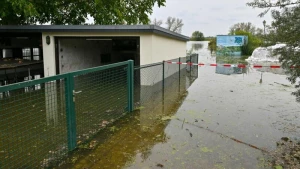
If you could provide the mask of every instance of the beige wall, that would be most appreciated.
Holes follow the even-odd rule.
[[[162,36],[152,34],[148,33],[100,33],[88,32],[82,33],[60,32],[50,32],[46,33],[43,33],[42,37],[43,39],[43,47],[44,65],[45,77],[54,75],[56,74],[55,53],[55,46],[54,37],[66,37],[70,36],[75,37],[94,37],[98,36],[105,37],[105,36],[110,37],[126,36],[133,37],[140,37],[140,64],[142,65],[154,63],[185,56],[186,54],[186,42]],[[50,45],[46,45],[46,36],[50,36],[51,41]]]
[[[157,35],[153,35],[152,42],[152,47],[153,45],[152,52],[152,63],[159,62],[160,62],[163,60],[169,60],[181,57],[185,57],[186,55],[186,42],[170,38],[162,36]]]

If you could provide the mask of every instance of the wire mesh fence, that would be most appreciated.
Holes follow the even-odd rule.
[[[176,98],[187,89],[198,76],[198,70],[192,68],[187,65],[169,64],[163,62],[137,67],[133,69],[133,65],[132,61],[128,61],[110,65],[39,79],[6,86],[0,87],[1,98],[0,99],[0,169],[13,168],[48,168],[57,165],[67,156],[69,152],[92,139],[95,134],[121,117],[127,112],[133,111],[133,106],[138,109],[144,106],[149,107],[160,104],[164,106],[173,106],[174,98]],[[189,59],[195,61],[198,56],[194,56],[195,58],[190,57],[174,59],[175,62],[187,62]]]
[[[71,151],[94,136],[97,132],[123,115],[123,113],[133,111],[133,61],[128,61],[110,65],[79,71],[11,85],[0,87],[0,93],[8,93],[0,101],[0,169],[13,168],[48,168],[56,165],[69,154],[67,153]]]
[[[64,97],[60,98],[57,97],[65,86],[63,78],[38,84],[42,87],[38,90],[32,90],[28,91],[28,88],[31,89],[36,85],[30,85],[25,88],[14,89],[9,91],[10,95],[0,100],[1,107],[0,112],[0,163],[0,168],[40,168],[47,167],[50,163],[54,163],[67,154],[68,150],[67,143],[67,129],[65,112],[66,112]]]
[[[146,103],[157,104],[162,101],[162,95],[161,95],[163,88],[162,80],[163,78],[163,62],[159,62],[161,63],[157,63],[143,66],[135,68],[135,79],[134,77],[135,83],[135,104],[136,108],[140,107]]]
[[[123,113],[127,111],[126,109],[128,100],[127,99],[127,65],[115,67],[102,71],[98,71],[82,75],[75,77],[75,86],[74,88],[76,93],[75,98],[75,110],[76,114],[77,134],[77,143],[81,143],[92,138],[93,135],[110,123],[112,123],[120,117],[121,117]]]
[[[181,64],[169,64],[166,62],[162,62],[158,63],[152,64],[136,67],[134,71],[135,83],[135,108],[151,107],[155,105],[161,104],[165,102],[164,106],[173,105],[171,104],[180,94],[184,93],[198,76],[198,66],[193,66]],[[198,54],[171,60],[169,61],[173,62],[189,62],[198,63]]]

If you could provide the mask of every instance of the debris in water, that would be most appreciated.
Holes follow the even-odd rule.
[[[155,166],[162,168],[164,167],[164,165],[159,163]]]
[[[146,108],[142,106],[141,106],[137,108],[135,109],[137,110],[141,110]]]
[[[185,122],[185,117],[182,124],[182,128],[183,130],[183,126]]]
[[[104,112],[109,113],[113,111],[109,109]]]
[[[280,139],[286,142],[290,139],[286,137],[283,137]]]
[[[105,120],[104,120],[103,120],[101,124],[102,127],[107,127],[105,126],[109,124],[109,122]]]
[[[165,116],[160,119],[163,121],[165,121],[170,120],[175,118],[175,116]]]
[[[193,135],[190,131],[190,137],[194,136]]]
[[[283,169],[283,167],[279,165],[275,166],[275,169]]]
[[[201,151],[205,153],[212,152],[214,151],[206,147],[202,147],[204,148],[201,148]]]
[[[287,87],[291,87],[291,86],[283,84],[277,82],[273,82],[276,84],[283,85],[281,86]]]
[[[233,92],[233,90],[230,90],[230,92]]]
[[[94,149],[96,147],[97,143],[98,142],[94,140],[94,141],[91,142],[89,146],[90,149]]]

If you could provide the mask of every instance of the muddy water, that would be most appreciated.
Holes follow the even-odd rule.
[[[226,75],[222,74],[216,74],[216,67],[200,67],[198,78],[189,89],[185,97],[169,96],[174,99],[163,104],[145,106],[122,120],[115,126],[110,127],[93,141],[98,144],[92,150],[82,149],[74,153],[67,163],[59,168],[117,168],[136,169],[159,168],[185,169],[208,168],[271,168],[267,162],[268,152],[276,150],[276,143],[282,137],[290,137],[296,139],[300,137],[299,104],[295,102],[295,98],[290,93],[295,90],[286,79],[285,75],[268,70],[246,69],[246,73]],[[207,42],[202,42],[202,48],[195,51],[199,54],[199,62],[206,63],[215,63],[215,59],[207,49]],[[259,82],[262,74],[262,83]],[[169,107],[167,111],[164,107]]]

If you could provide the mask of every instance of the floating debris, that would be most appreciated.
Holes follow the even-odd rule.
[[[100,125],[102,127],[106,127],[109,123],[109,122],[105,120],[104,119]]]
[[[155,166],[162,168],[164,167],[164,165],[159,163]]]

